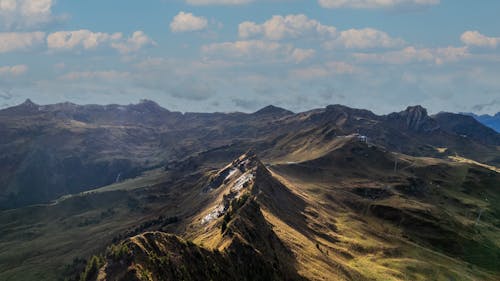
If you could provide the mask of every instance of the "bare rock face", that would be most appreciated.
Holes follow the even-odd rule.
[[[401,122],[404,127],[409,130],[417,132],[431,132],[436,130],[441,127],[430,117],[429,117],[426,109],[419,105],[416,106],[411,106],[402,112],[390,114],[389,117],[391,119],[395,119]]]
[[[408,107],[404,112],[404,115],[406,115],[406,124],[409,129],[412,129],[417,131],[420,130],[427,120],[428,117],[426,109],[420,106],[416,106],[412,107]]]

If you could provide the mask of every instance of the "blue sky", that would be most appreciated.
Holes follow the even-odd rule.
[[[145,98],[154,100],[170,110],[187,111],[253,111],[269,104],[299,111],[338,103],[383,113],[404,109],[408,105],[421,104],[434,113],[439,111],[493,113],[500,111],[500,1],[494,0],[183,0],[100,0],[73,1],[67,0],[0,0],[0,108],[17,104],[28,98],[40,104],[69,101],[81,104],[134,103]]]

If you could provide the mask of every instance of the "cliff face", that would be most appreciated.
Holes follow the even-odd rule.
[[[401,112],[397,113],[393,113],[388,116],[390,120],[400,123],[403,128],[411,131],[418,132],[432,132],[439,129],[440,127],[435,120],[428,116],[427,110],[418,104],[417,106],[412,106]]]

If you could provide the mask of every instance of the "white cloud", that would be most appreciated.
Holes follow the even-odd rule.
[[[23,74],[27,72],[28,70],[28,66],[24,65],[15,65],[13,66],[0,66],[0,76],[18,76]]]
[[[181,11],[180,13],[175,16],[170,24],[170,28],[172,32],[182,32],[197,31],[202,30],[207,28],[208,24],[207,18],[194,16],[192,13],[186,13]]]
[[[0,23],[9,29],[18,28],[24,28],[39,27],[40,24],[45,24],[54,20],[54,16],[52,14],[52,8],[55,4],[55,0],[0,0]]]
[[[290,71],[291,76],[300,79],[307,80],[327,77],[330,76],[348,74],[352,74],[360,71],[353,65],[345,62],[332,61],[323,64],[310,66],[308,67],[296,69]]]
[[[454,62],[470,56],[470,54],[467,47],[451,47],[431,49],[432,48],[417,48],[410,46],[412,47],[407,47],[402,50],[394,51],[383,53],[357,53],[353,55],[358,61],[372,63],[395,64],[424,63],[433,63],[439,65],[448,62]]]
[[[37,45],[42,44],[45,38],[45,32],[29,32],[25,33],[13,32],[8,32],[6,33],[0,33],[0,53],[3,53],[20,50],[26,50]]]
[[[386,8],[392,8],[400,6],[408,5],[413,6],[425,6],[436,5],[440,3],[440,0],[318,0],[318,2],[322,7],[327,8],[358,8],[363,9]]]
[[[292,61],[298,63],[310,58],[314,55],[314,50],[296,48],[290,44],[283,44],[271,41],[255,40],[250,40],[246,41],[227,42],[219,43],[215,43],[202,46],[202,51],[205,55],[214,56],[221,56],[229,58],[244,59],[256,61]]]
[[[500,46],[500,37],[489,37],[482,34],[478,31],[465,31],[461,36],[461,41],[468,46],[487,47],[492,48],[496,48],[499,44]]]
[[[253,0],[186,0],[186,4],[187,3],[191,5],[238,5],[247,4],[253,2]]]
[[[382,31],[371,28],[367,28],[363,29],[351,29],[340,32],[340,35],[336,39],[326,42],[323,46],[327,49],[332,49],[338,47],[342,47],[351,49],[382,48],[391,48],[401,46],[405,44],[404,40],[397,38],[393,38],[386,33]]]
[[[131,73],[127,72],[121,72],[112,70],[110,71],[94,71],[74,72],[70,72],[66,74],[59,77],[60,80],[71,80],[69,81],[82,80],[90,79],[109,80],[126,79],[130,77],[131,77]]]
[[[56,50],[69,50],[74,49],[80,47],[84,49],[94,49],[103,44],[108,43],[111,41],[116,41],[122,39],[122,33],[117,33],[111,34],[99,32],[93,32],[89,30],[78,30],[74,31],[60,31],[53,33],[49,34],[47,38],[47,44],[49,49]]]
[[[316,51],[313,49],[304,49],[296,48],[292,51],[291,55],[294,61],[298,63],[310,59],[315,56]]]
[[[255,57],[257,54],[265,52],[266,53],[275,53],[283,48],[280,43],[273,42],[269,42],[258,40],[252,40],[250,41],[241,41],[231,42],[215,43],[207,45],[202,46],[202,52],[205,54],[212,54],[221,53],[231,57]]]
[[[125,54],[137,51],[147,46],[156,45],[156,43],[142,31],[136,31],[135,33],[124,42],[114,42],[111,44],[112,48],[113,48],[117,49],[120,53]]]
[[[302,14],[296,15],[288,15],[286,16],[276,15],[262,24],[258,24],[250,21],[244,22],[239,25],[239,36],[242,38],[248,38],[256,36],[261,36],[271,40],[280,40],[286,38],[294,38],[314,36],[327,37],[327,38],[332,37],[336,34],[336,28],[332,26],[323,25],[316,20],[310,19],[306,16]]]
[[[137,51],[145,46],[155,44],[153,40],[148,37],[143,31],[135,31],[130,38],[124,39],[122,33],[117,33],[109,34],[111,33],[94,32],[87,30],[77,30],[75,31],[60,31],[52,33],[47,36],[47,45],[50,50],[64,51],[77,49],[92,50],[104,46],[114,48],[123,54]]]
[[[287,39],[297,39],[312,38],[317,39],[323,42],[323,47],[327,49],[332,49],[337,47],[363,49],[366,48],[390,48],[403,46],[405,44],[404,40],[397,38],[393,38],[384,32],[373,28],[357,29],[351,29],[339,32],[334,26],[324,25],[317,20],[311,19],[301,13],[297,15],[288,15],[286,16],[276,15],[261,24],[249,21],[243,22],[239,25],[239,37],[245,39],[258,37],[264,39],[277,41]]]

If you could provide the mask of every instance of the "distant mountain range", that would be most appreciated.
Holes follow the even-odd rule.
[[[253,113],[183,113],[170,111],[149,100],[129,105],[78,105],[70,103],[39,105],[28,100],[22,104],[0,111],[0,280],[10,281],[53,280],[134,280],[299,280],[479,280],[494,281],[500,279],[500,134],[470,116],[451,113],[428,114],[426,109],[417,105],[386,115],[377,115],[370,111],[337,105],[296,113],[271,105]]]
[[[477,115],[473,113],[461,113],[463,114],[471,116],[483,124],[493,129],[497,132],[500,132],[500,112],[499,112],[492,116],[490,115]]]

